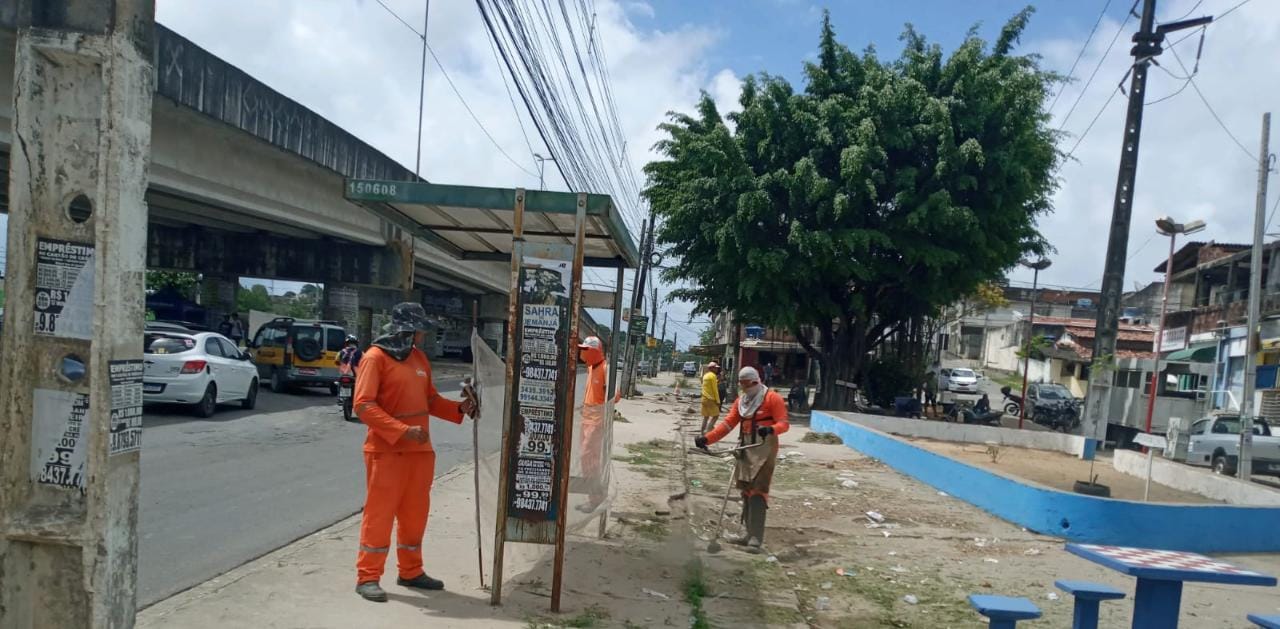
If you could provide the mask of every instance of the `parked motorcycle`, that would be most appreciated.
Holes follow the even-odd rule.
[[[1002,404],[1004,413],[1014,416],[1019,416],[1021,413],[1021,408],[1023,401],[1022,395],[1014,394],[1009,386],[1003,386],[1000,390],[1003,396]]]
[[[804,384],[798,383],[792,386],[787,397],[788,410],[804,411],[808,403],[808,394],[807,389]]]
[[[998,426],[1004,413],[999,410],[993,409],[980,413],[974,407],[972,402],[962,401],[955,404],[944,417],[944,421],[968,424],[978,424]]]
[[[341,375],[336,383],[338,391],[338,404],[342,410],[343,417],[345,421],[353,421],[353,408],[354,386],[355,379],[354,375]]]
[[[1035,423],[1046,426],[1055,431],[1071,432],[1078,428],[1080,423],[1080,402],[1076,400],[1038,401],[1032,408],[1031,420]]]

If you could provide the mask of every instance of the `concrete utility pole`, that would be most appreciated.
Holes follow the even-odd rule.
[[[1119,310],[1122,295],[1139,151],[1147,76],[1152,60],[1163,52],[1161,46],[1166,33],[1207,24],[1212,18],[1202,18],[1155,25],[1156,0],[1144,0],[1139,30],[1133,37],[1134,45],[1130,52],[1134,58],[1118,175],[1113,204],[1113,212],[1105,263],[1089,386],[1082,425],[1082,435],[1087,438],[1082,458],[1092,459],[1098,441],[1105,440],[1109,396],[1118,329]]]
[[[657,364],[657,370],[661,371],[662,357],[665,352],[666,329],[668,313],[664,311],[663,316],[663,321],[661,329],[661,333],[659,338]],[[656,300],[656,289],[655,291],[655,302]]]
[[[1254,400],[1256,383],[1257,359],[1259,348],[1258,327],[1260,323],[1260,309],[1263,268],[1263,240],[1266,223],[1267,189],[1271,158],[1269,151],[1270,113],[1263,113],[1260,145],[1253,245],[1250,258],[1250,283],[1248,295],[1247,332],[1247,346],[1242,399],[1241,404],[1242,428],[1240,434],[1237,474],[1240,479],[1247,481],[1251,479]]]
[[[12,157],[10,161],[7,312],[0,377],[0,603],[0,627],[7,629],[113,629],[133,627],[136,608],[136,534],[143,366],[142,355],[147,183],[154,85],[154,0],[46,0],[8,4],[17,7]]]
[[[631,317],[638,316],[642,311],[645,286],[645,277],[648,266],[650,241],[652,237],[652,227],[654,223],[654,217],[651,211],[650,218],[643,223],[639,250],[640,260],[640,266],[637,270],[634,277],[632,294]],[[628,334],[628,342],[625,351],[625,360],[623,370],[623,385],[622,390],[626,397],[631,397],[634,391],[634,382],[636,358],[639,351],[635,338]],[[630,330],[630,320],[628,326]]]

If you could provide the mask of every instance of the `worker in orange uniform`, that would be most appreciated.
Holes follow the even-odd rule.
[[[422,305],[404,302],[393,308],[387,334],[377,339],[362,358],[353,403],[360,420],[369,427],[363,448],[367,477],[367,494],[362,517],[357,562],[357,593],[368,601],[385,602],[389,598],[379,583],[389,551],[393,520],[396,524],[398,585],[428,590],[442,590],[444,583],[425,574],[421,547],[429,511],[429,497],[434,475],[435,454],[429,435],[430,416],[461,424],[464,415],[475,417],[477,403],[472,397],[460,402],[444,399],[433,384],[429,360],[416,346],[422,344],[429,323]]]
[[[603,503],[607,493],[607,488],[603,474],[603,449],[605,436],[608,369],[606,357],[601,340],[595,336],[588,336],[579,345],[580,359],[588,365],[587,386],[584,395],[580,451],[581,475],[590,482],[589,501],[577,507],[580,512],[591,513]],[[615,405],[620,398],[620,394],[613,399]]]
[[[780,394],[764,385],[757,370],[751,367],[745,367],[738,372],[739,396],[732,406],[726,418],[707,434],[695,438],[695,445],[703,449],[727,436],[734,428],[740,425],[739,446],[760,445],[738,451],[734,478],[742,496],[743,508],[742,520],[746,529],[746,535],[729,541],[736,543],[744,543],[756,552],[763,545],[764,537],[768,494],[779,448],[778,436],[789,429],[788,412],[785,399]]]

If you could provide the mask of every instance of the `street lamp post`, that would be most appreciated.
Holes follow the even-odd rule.
[[[555,157],[545,157],[538,153],[534,153],[533,156],[538,163],[539,173],[539,190],[544,189],[544,170],[546,161],[555,161]]]
[[[1205,223],[1201,220],[1194,220],[1187,223],[1178,223],[1169,217],[1165,216],[1156,220],[1157,233],[1170,237],[1169,244],[1169,254],[1167,258],[1160,311],[1158,334],[1155,340],[1155,348],[1154,363],[1150,383],[1148,404],[1145,421],[1145,432],[1150,433],[1152,425],[1153,413],[1158,390],[1157,386],[1165,323],[1170,278],[1172,274],[1172,268],[1176,237],[1179,233],[1185,235],[1202,231],[1205,227]]]
[[[1022,430],[1026,413],[1029,365],[1030,357],[1030,345],[1034,331],[1035,308],[1037,299],[1038,273],[1051,265],[1051,261],[1045,258],[1032,262],[1024,260],[1020,263],[1033,270],[1033,282],[1031,304],[1028,331],[1024,348],[1024,363],[1021,396],[1021,402],[1019,406],[1019,419],[1018,428]]]

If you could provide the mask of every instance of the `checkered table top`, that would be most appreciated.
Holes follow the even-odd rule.
[[[1190,552],[1090,544],[1068,544],[1067,549],[1074,554],[1124,573],[1143,578],[1192,581],[1209,581],[1246,584],[1273,585],[1277,582],[1274,577],[1243,568],[1208,556]]]
[[[1136,567],[1157,568],[1242,575],[1263,576],[1259,573],[1241,568],[1207,556],[1189,552],[1087,544],[1080,544],[1079,547]]]

